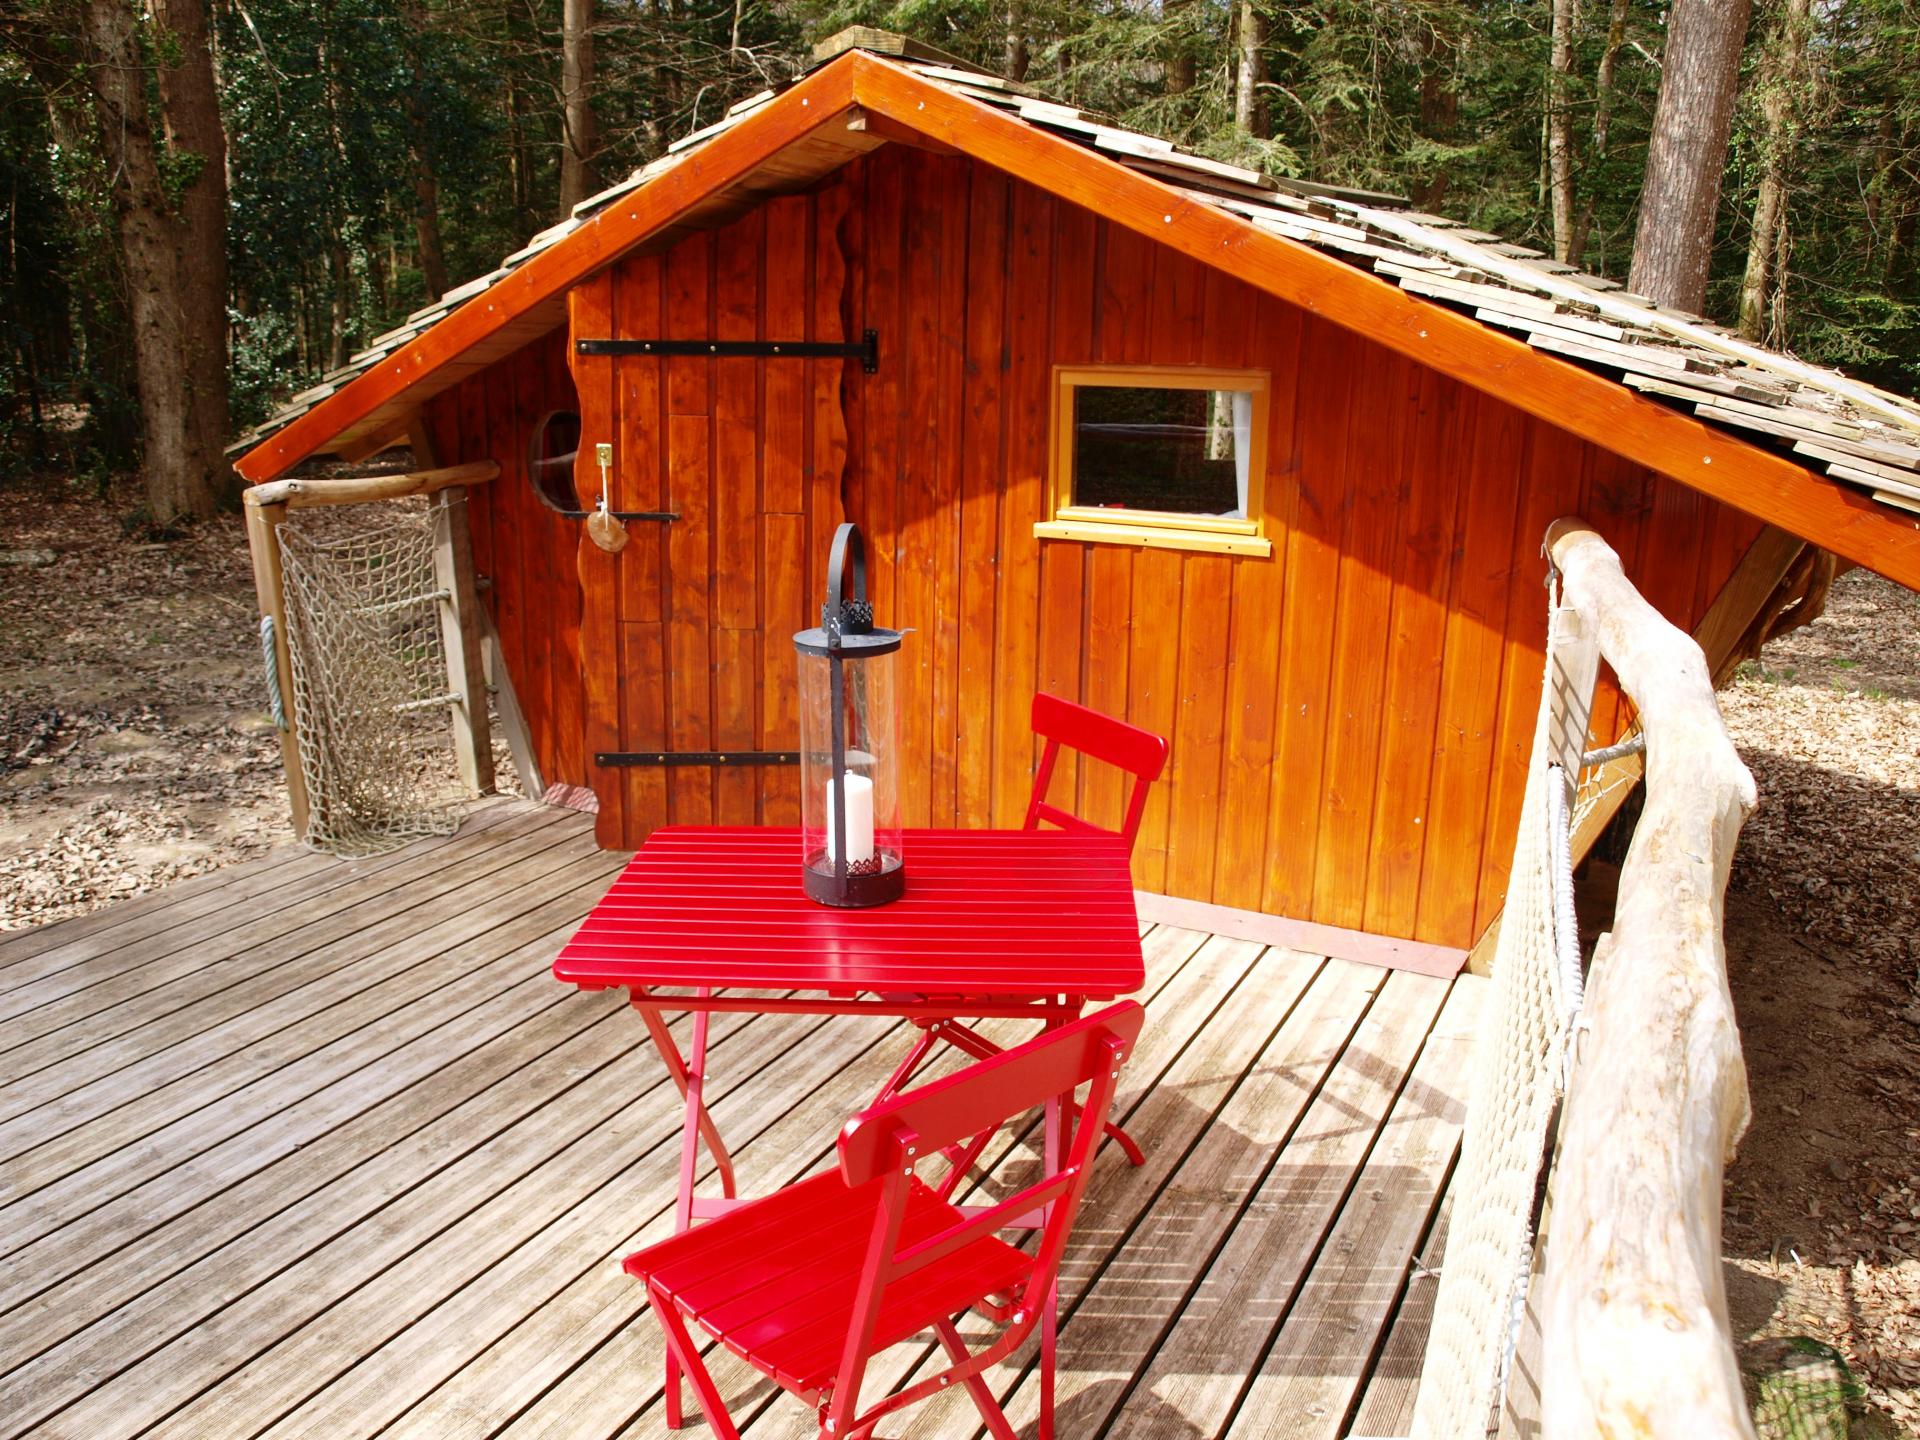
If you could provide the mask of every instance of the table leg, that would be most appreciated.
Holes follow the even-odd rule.
[[[730,1199],[735,1198],[736,1190],[731,1157],[706,1109],[689,1098],[692,1087],[688,1066],[659,1010],[636,1001],[634,1006],[646,1024],[651,1038],[679,1092],[688,1103],[689,1113],[697,1113],[699,1133],[713,1159],[722,1184],[723,1194]],[[704,1030],[706,1015],[702,1011],[696,1024]]]
[[[1058,1315],[1058,1283],[1057,1273],[1044,1300],[1041,1321],[1042,1336],[1040,1350],[1042,1372],[1037,1433],[1039,1440],[1052,1440],[1054,1433],[1054,1401]],[[1048,1100],[1045,1111],[1044,1174],[1049,1178],[1064,1169],[1067,1161],[1066,1115],[1070,1102],[1055,1097]],[[1050,1215],[1053,1201],[1043,1208],[1043,1215]],[[1058,1027],[1050,1022],[1045,1028],[1050,1031]]]
[[[685,1102],[679,1184],[675,1216],[676,1234],[692,1228],[699,1145],[704,1140],[714,1160],[726,1198],[732,1199],[736,1193],[731,1159],[703,1102],[711,1013],[705,1010],[694,1011],[691,1057],[684,1059],[658,1009],[635,1002],[655,1045]],[[679,1429],[683,1420],[681,1365],[670,1345],[665,1356],[663,1394],[666,1428]],[[697,995],[703,999],[711,992],[701,988]]]

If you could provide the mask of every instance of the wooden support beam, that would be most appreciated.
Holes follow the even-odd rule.
[[[450,487],[484,484],[498,477],[499,465],[491,459],[447,467],[391,475],[352,477],[333,479],[290,479],[252,486],[242,493],[248,506],[280,506],[290,509],[375,502],[432,494]]]
[[[1447,979],[1458,974],[1468,954],[1463,949],[1414,940],[1393,938],[1361,931],[1144,891],[1135,891],[1136,909],[1143,923],[1167,925],[1296,951]]]
[[[451,693],[457,698],[449,705],[457,766],[464,786],[474,795],[492,793],[495,782],[483,654],[483,633],[475,584],[466,492],[447,489],[434,494],[430,502],[433,517],[436,586],[446,597],[438,602]]]
[[[301,761],[290,651],[287,636],[278,530],[286,515],[286,505],[254,503],[245,506],[246,527],[260,613],[272,622],[273,660],[285,721],[278,730],[284,772],[288,789],[291,823],[296,838],[304,838],[310,805]]]
[[[1559,522],[1550,532],[1550,552],[1563,574],[1567,598],[1597,630],[1603,654],[1640,712],[1647,737],[1647,804],[1622,871],[1614,923],[1603,964],[1596,964],[1575,1056],[1554,1180],[1554,1216],[1544,1268],[1542,1394],[1544,1440],[1607,1435],[1696,1440],[1752,1440],[1754,1432],[1743,1394],[1726,1306],[1719,1245],[1724,1167],[1750,1116],[1746,1080],[1726,972],[1720,911],[1735,845],[1757,796],[1715,704],[1711,670],[1701,646],[1663,619],[1628,582],[1611,547],[1580,522]]]
[[[485,671],[483,630],[471,544],[471,533],[465,495],[449,488],[436,491],[429,500],[434,522],[436,588],[446,597],[438,603],[450,691],[456,698],[450,709],[457,768],[468,791],[476,796],[493,792],[495,784]],[[416,466],[424,470],[441,469],[439,451],[423,418],[416,416],[407,429],[407,437]]]

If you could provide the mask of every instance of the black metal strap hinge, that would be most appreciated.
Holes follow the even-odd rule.
[[[859,358],[866,374],[878,371],[878,331],[868,328],[859,342],[662,339],[584,339],[576,341],[576,353],[587,356],[624,356],[748,358]]]
[[[679,766],[731,766],[798,765],[800,756],[797,751],[714,751],[710,752],[597,752],[594,757],[595,764],[600,767]]]

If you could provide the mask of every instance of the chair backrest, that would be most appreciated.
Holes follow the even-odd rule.
[[[1024,826],[1034,830],[1043,820],[1066,829],[1097,832],[1102,829],[1045,800],[1061,746],[1115,766],[1135,777],[1120,833],[1132,844],[1137,835],[1150,786],[1166,767],[1169,742],[1152,732],[1043,691],[1034,696],[1031,715],[1032,728],[1045,742]]]
[[[878,1182],[886,1187],[868,1248],[834,1394],[835,1418],[849,1421],[858,1409],[858,1393],[886,1286],[1046,1207],[1040,1241],[1011,1325],[996,1344],[948,1374],[954,1379],[995,1362],[1029,1334],[1051,1289],[1111,1106],[1120,1065],[1135,1046],[1145,1015],[1137,1002],[1121,1002],[995,1056],[874,1105],[845,1124],[837,1142],[840,1170],[849,1187]],[[980,1133],[1051,1099],[1071,1100],[1082,1082],[1090,1087],[1072,1130],[1065,1165],[991,1207],[904,1248],[900,1247],[909,1173],[915,1160]],[[935,1384],[931,1379],[891,1399],[882,1409],[888,1411]]]

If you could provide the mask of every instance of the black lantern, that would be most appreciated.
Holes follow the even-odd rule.
[[[820,628],[796,633],[801,725],[803,874],[806,893],[820,903],[843,907],[871,907],[900,897],[905,886],[901,828],[898,823],[895,691],[895,671],[902,633],[875,627],[867,589],[864,549],[858,527],[849,523],[838,526],[830,552]]]

